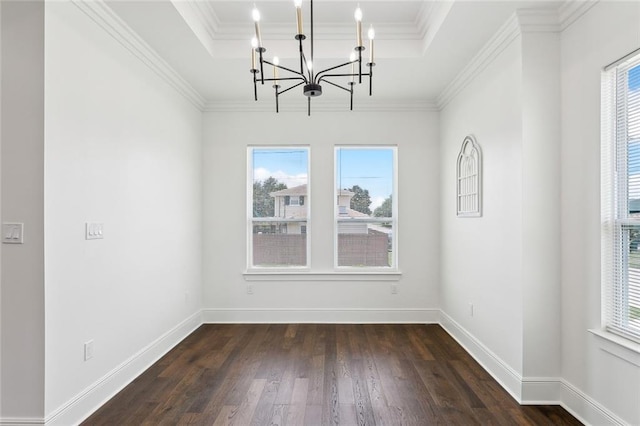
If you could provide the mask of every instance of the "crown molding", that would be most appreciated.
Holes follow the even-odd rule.
[[[570,26],[575,22],[595,5],[600,2],[597,0],[566,0],[558,9],[559,19],[561,30],[564,30]]]
[[[214,41],[215,35],[219,30],[221,24],[210,3],[206,2],[184,1],[178,1],[172,0],[171,3],[199,40],[209,53],[213,56],[215,52]]]
[[[523,34],[534,33],[558,33],[562,31],[562,25],[560,21],[558,9],[520,9],[515,12],[451,82],[445,88],[437,98],[437,106],[442,109],[453,99],[483,70],[518,37]]]
[[[435,2],[428,8],[423,5],[422,14],[418,16],[417,26],[421,32],[420,38],[422,47],[421,54],[424,55],[444,23],[455,2],[453,1],[443,1],[441,2]]]
[[[439,109],[442,109],[450,102],[483,70],[508,46],[520,35],[520,28],[517,15],[513,14],[484,46],[451,82],[445,88],[437,98],[437,105]]]
[[[557,9],[520,9],[515,12],[521,33],[559,32],[561,31],[561,27]]]
[[[205,99],[149,45],[133,30],[102,0],[70,0],[76,6],[124,47],[197,108],[202,111],[205,105]]]
[[[353,111],[350,111],[348,101],[343,102],[333,101],[319,101],[312,102],[311,110],[312,114],[316,113],[337,112],[353,113],[364,112],[410,112],[414,111],[431,112],[439,111],[437,106],[434,102],[417,100],[413,101],[401,100],[378,100],[359,105],[354,105]],[[275,113],[275,100],[264,100],[256,101],[212,101],[205,103],[204,112],[270,112]],[[303,101],[289,101],[285,103],[280,102],[280,112],[285,113],[293,112],[302,113],[307,113],[307,103]]]

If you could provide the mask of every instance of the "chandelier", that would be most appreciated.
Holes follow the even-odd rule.
[[[258,82],[263,85],[267,82],[271,82],[275,93],[275,100],[276,112],[279,112],[279,96],[297,87],[302,86],[303,95],[307,97],[307,105],[308,115],[311,116],[311,98],[320,96],[323,92],[322,83],[326,83],[349,93],[350,99],[350,110],[353,110],[353,95],[355,82],[362,83],[363,77],[369,77],[369,96],[372,96],[372,80],[374,63],[374,41],[375,33],[372,25],[368,31],[369,45],[369,59],[366,65],[368,72],[363,73],[362,59],[364,48],[362,34],[362,12],[359,5],[355,11],[356,31],[356,45],[351,54],[348,61],[316,72],[314,68],[314,27],[313,0],[310,0],[310,59],[304,54],[303,41],[307,38],[303,30],[302,7],[302,0],[294,0],[297,18],[297,32],[294,38],[299,43],[299,71],[280,65],[278,57],[273,57],[272,63],[265,58],[266,49],[263,45],[260,28],[260,14],[255,5],[252,13],[255,27],[255,35],[252,39],[251,60],[251,72],[253,76],[255,102],[258,100]],[[273,78],[265,78],[264,65],[273,66]],[[283,78],[279,74],[279,70],[288,73]],[[285,88],[280,84],[286,82],[289,86]],[[338,84],[346,79],[346,85]],[[351,66],[348,72],[343,68]]]

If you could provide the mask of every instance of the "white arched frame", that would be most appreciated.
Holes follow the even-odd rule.
[[[457,159],[456,178],[457,186],[457,215],[460,217],[478,217],[482,215],[482,156],[480,147],[473,136],[469,135],[463,141],[460,152]]]

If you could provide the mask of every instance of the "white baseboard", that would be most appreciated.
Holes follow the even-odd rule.
[[[508,392],[519,403],[523,405],[560,405],[576,418],[586,425],[626,425],[624,421],[590,397],[562,378],[556,377],[523,377],[470,333],[445,313],[441,312],[440,325]]]
[[[44,425],[71,425],[80,423],[138,376],[202,324],[202,312],[198,311],[164,334],[111,371],[46,417]]]
[[[28,426],[39,425],[44,425],[44,419],[40,418],[0,418],[0,426],[25,426],[30,425]]]
[[[524,405],[560,405],[560,393],[561,379],[558,377],[523,377],[521,388],[521,399],[520,403]]]
[[[441,311],[441,317],[440,324],[470,355],[501,385],[514,399],[520,403],[522,399],[522,376],[465,329],[461,326],[445,313]]]
[[[627,425],[625,421],[611,412],[596,401],[562,378],[560,381],[560,405],[575,417],[583,423],[587,425]]]
[[[439,322],[439,309],[203,309],[203,323],[416,323],[423,324]]]

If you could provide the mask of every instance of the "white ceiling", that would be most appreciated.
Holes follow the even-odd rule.
[[[563,2],[554,0],[500,1],[466,0],[429,1],[417,0],[362,0],[358,2],[341,0],[314,0],[315,69],[324,68],[346,61],[355,44],[354,10],[359,4],[363,12],[364,37],[370,24],[376,28],[376,53],[372,101],[367,95],[367,86],[356,87],[355,103],[380,102],[433,102],[444,89],[517,9],[543,8],[556,10]],[[282,65],[297,69],[297,42],[293,37],[295,33],[295,10],[292,0],[143,0],[137,1],[107,0],[107,6],[134,31],[209,104],[242,103],[253,102],[253,86],[250,71],[250,40],[254,32],[251,11],[255,4],[262,14],[261,27],[267,60],[279,55]],[[348,94],[325,84],[323,98],[348,103]],[[267,85],[258,88],[260,102],[273,104],[273,89]],[[304,0],[306,51],[309,56],[309,0]],[[303,99],[294,89],[280,99],[283,104],[289,101],[286,97]],[[271,70],[266,70],[265,76],[271,77]]]

